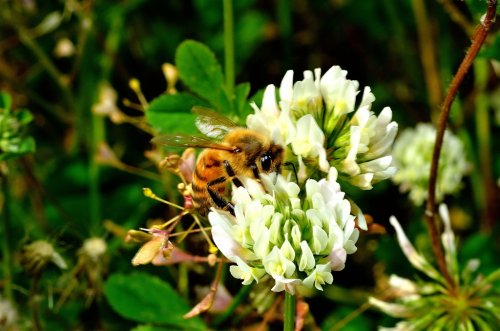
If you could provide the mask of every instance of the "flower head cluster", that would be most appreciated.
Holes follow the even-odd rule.
[[[392,275],[389,282],[392,292],[396,294],[390,302],[370,297],[369,302],[390,316],[403,319],[393,328],[382,328],[385,330],[493,330],[492,326],[500,326],[500,294],[496,285],[500,279],[500,268],[485,277],[476,273],[479,266],[479,260],[470,260],[460,273],[454,234],[452,230],[448,211],[445,205],[441,205],[439,211],[444,224],[444,229],[441,239],[445,254],[446,267],[452,278],[454,284],[447,284],[443,277],[425,257],[418,253],[406,236],[401,226],[395,218],[391,217],[390,223],[394,226],[402,251],[413,266],[427,276],[427,280],[414,281]]]
[[[67,265],[62,257],[54,248],[52,244],[46,241],[42,240],[38,240],[24,246],[21,257],[21,263],[24,267],[27,272],[31,274],[37,274],[41,272],[49,263],[53,263],[61,269],[66,269]]]
[[[328,177],[320,180],[308,179],[305,184],[305,191],[301,191],[300,187],[295,182],[291,182],[281,175],[261,175],[261,183],[247,178],[245,186],[233,189],[234,216],[224,211],[214,209],[209,215],[214,242],[224,255],[237,264],[229,269],[235,278],[242,279],[244,284],[249,284],[268,274],[274,279],[275,284],[272,290],[277,292],[285,290],[293,294],[297,285],[301,284],[310,288],[314,287],[321,290],[323,284],[331,284],[333,280],[332,270],[343,270],[347,254],[355,253],[359,233],[355,226],[349,203],[344,197],[337,182],[337,171],[332,166],[328,173]]]
[[[421,205],[427,197],[430,169],[434,144],[436,135],[436,129],[430,124],[419,123],[415,129],[407,129],[399,136],[394,145],[394,162],[399,171],[391,178],[394,182],[400,185],[400,189],[404,192],[409,191],[409,198],[417,205]],[[464,149],[460,140],[450,132],[446,131],[444,137],[443,146],[439,163],[436,197],[436,201],[442,201],[444,195],[458,192],[461,187],[462,178],[468,169],[468,165],[464,155]]]
[[[359,83],[346,78],[348,72],[335,65],[321,77],[321,70],[305,71],[303,80],[293,83],[293,71],[288,71],[282,81],[279,91],[279,102],[277,101],[274,85],[269,85],[266,89],[261,107],[253,106],[255,113],[247,117],[247,127],[268,134],[276,143],[289,147],[291,161],[298,164],[300,182],[310,177],[323,177],[314,173],[318,171],[326,173],[331,166],[337,168],[340,177],[363,189],[372,189],[372,184],[389,177],[395,173],[395,169],[392,165],[391,147],[397,132],[398,125],[393,122],[391,108],[385,107],[378,117],[370,108],[375,98],[369,87],[365,87],[361,100],[357,101]]]

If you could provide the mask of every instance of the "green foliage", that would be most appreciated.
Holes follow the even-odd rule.
[[[108,279],[104,287],[106,297],[115,311],[125,318],[144,323],[152,323],[174,327],[185,330],[201,330],[205,329],[204,325],[198,318],[184,319],[183,315],[187,313],[190,309],[188,305],[179,296],[169,284],[164,282],[157,278],[145,273],[140,273],[136,272],[129,275],[119,274],[115,274]]]
[[[177,49],[175,59],[180,78],[190,92],[182,92],[174,94],[162,94],[151,102],[146,113],[147,120],[158,133],[175,133],[192,134],[196,132],[194,125],[195,116],[191,112],[193,106],[209,107],[228,116],[233,118],[237,121],[243,119],[250,111],[248,100],[250,89],[250,83],[241,83],[234,88],[234,95],[229,95],[224,78],[221,67],[214,54],[207,46],[199,42],[188,40],[180,44]]]
[[[10,109],[11,107],[11,99],[9,94],[1,92],[0,95],[0,161],[2,161],[18,157],[35,151],[35,141],[32,137],[25,135],[26,127],[33,119],[33,115],[27,110],[22,109],[14,111]]]
[[[195,115],[191,112],[192,106],[201,106],[206,104],[205,102],[193,95],[185,93],[179,93],[175,94],[164,94],[158,97],[151,102],[146,113],[146,117],[148,121],[155,130],[160,133],[170,133],[174,132],[187,134],[196,132],[194,124]]]
[[[181,79],[186,86],[198,95],[206,100],[216,109],[224,113],[230,113],[232,107],[230,98],[224,85],[224,78],[222,70],[213,53],[204,45],[198,42],[192,41],[184,41],[178,48],[176,52],[176,64],[179,70],[179,74]]]

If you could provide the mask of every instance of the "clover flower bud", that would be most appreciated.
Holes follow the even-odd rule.
[[[96,262],[100,260],[105,254],[107,250],[107,245],[105,241],[101,238],[97,237],[93,237],[85,240],[82,246],[79,251],[79,254],[85,256],[91,260],[91,261]]]
[[[31,274],[37,274],[41,272],[49,263],[53,263],[61,269],[66,269],[67,266],[61,255],[55,251],[53,245],[46,241],[42,240],[39,240],[34,242],[23,247],[21,259],[21,263],[24,267],[27,272]]]
[[[15,326],[18,319],[18,313],[13,304],[9,300],[3,299],[0,295],[0,330],[14,330],[18,329]]]

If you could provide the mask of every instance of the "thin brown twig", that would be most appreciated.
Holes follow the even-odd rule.
[[[420,0],[413,0],[412,3],[414,13],[417,25],[417,30],[420,48],[420,56],[427,88],[427,92],[431,109],[431,117],[434,121],[436,115],[437,109],[443,95],[440,80],[437,60],[436,45],[435,41],[433,38],[431,23],[428,17],[424,1]]]
[[[472,35],[474,31],[474,27],[473,25],[464,14],[460,11],[452,0],[437,0],[441,4],[448,14],[451,20],[461,27],[468,35]]]
[[[475,32],[472,38],[472,43],[454,77],[448,90],[448,92],[442,105],[438,123],[436,138],[433,153],[430,175],[428,193],[428,198],[426,208],[425,217],[428,227],[432,243],[432,247],[440,270],[447,283],[450,290],[454,289],[455,285],[451,276],[448,271],[440,242],[438,231],[435,221],[435,217],[436,205],[435,198],[439,159],[448,117],[451,109],[452,104],[460,86],[474,59],[477,55],[486,38],[488,31],[493,23],[496,12],[497,0],[488,0],[486,14],[482,19]]]

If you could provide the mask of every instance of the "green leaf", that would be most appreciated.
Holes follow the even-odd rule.
[[[4,92],[0,92],[0,109],[9,110],[11,107],[11,98],[9,94]]]
[[[14,114],[16,118],[20,125],[25,125],[31,122],[33,119],[34,118],[32,114],[29,110],[23,109],[18,109]]]
[[[146,118],[150,125],[157,131],[164,134],[169,133],[175,133],[192,134],[197,132],[194,124],[195,116],[191,111],[193,106],[206,106],[206,102],[192,95],[185,93],[172,94],[164,94],[158,97],[151,102],[146,112]]]
[[[194,92],[201,97],[209,101],[212,106],[218,110],[227,113],[231,111],[230,99],[225,89],[224,83],[224,79],[220,64],[208,47],[201,43],[189,40],[184,42],[177,48],[176,55],[176,64],[179,71],[180,79]]]
[[[105,295],[112,308],[120,315],[128,319],[144,323],[162,324],[178,328],[182,330],[206,330],[205,326],[199,318],[184,319],[183,315],[188,312],[190,308],[177,293],[173,290],[169,284],[153,276],[143,273],[136,272],[128,275],[120,274],[115,274],[110,277],[105,284],[104,289]]]
[[[14,138],[7,142],[1,142],[0,149],[0,161],[2,161],[18,157],[35,151],[35,140],[31,137],[27,137],[25,138]]]
[[[250,104],[248,100],[248,96],[250,92],[250,83],[243,83],[235,86],[235,100],[234,100],[236,112],[239,116],[240,119],[244,120],[247,116],[247,115],[251,113],[251,109]]]

